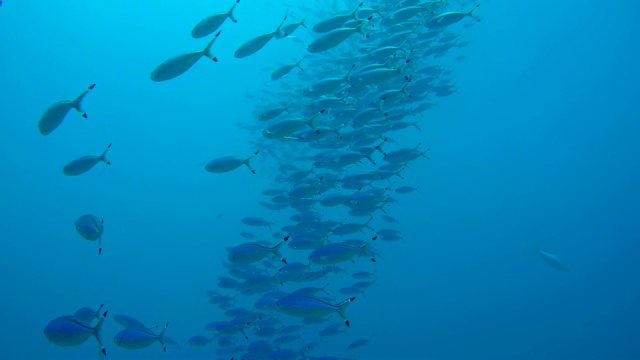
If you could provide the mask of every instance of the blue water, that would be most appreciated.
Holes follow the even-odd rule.
[[[306,45],[277,39],[249,58],[235,59],[232,54],[241,43],[259,34],[272,31],[288,8],[299,17],[309,14],[309,24],[353,7],[356,2],[305,2],[306,11],[293,1],[242,1],[236,10],[237,24],[226,22],[213,50],[219,63],[203,59],[181,77],[161,84],[150,81],[149,74],[160,62],[179,53],[200,50],[208,40],[191,40],[189,31],[205,14],[229,8],[231,1],[154,2],[116,0],[99,4],[83,1],[6,0],[0,8],[0,272],[2,279],[0,302],[0,359],[88,359],[101,357],[94,339],[71,349],[55,346],[42,335],[48,321],[87,305],[134,316],[149,325],[169,323],[168,334],[181,344],[164,352],[157,343],[143,350],[120,349],[111,339],[121,328],[107,317],[102,336],[110,359],[172,359],[215,358],[216,344],[197,349],[186,342],[192,335],[205,334],[204,324],[224,319],[223,311],[207,302],[206,290],[216,290],[217,276],[225,276],[226,248],[246,241],[237,234],[248,229],[238,221],[245,216],[258,216],[276,222],[274,232],[288,223],[291,212],[275,213],[258,205],[262,191],[273,186],[279,162],[267,155],[253,112],[269,99],[270,71],[303,55]],[[452,70],[458,93],[433,100],[438,106],[419,115],[422,127],[392,135],[400,143],[384,145],[387,150],[423,144],[431,159],[418,158],[403,173],[402,185],[420,186],[420,192],[399,197],[386,211],[400,221],[405,240],[375,245],[381,256],[375,265],[362,258],[346,268],[375,271],[379,278],[348,310],[352,326],[311,354],[364,359],[640,359],[639,225],[640,221],[639,104],[640,58],[637,2],[523,2],[491,0],[477,10],[483,22],[450,29],[472,43],[434,62]],[[98,84],[84,102],[88,120],[71,111],[57,131],[42,137],[36,126],[44,110],[57,100],[72,99],[91,83]],[[105,219],[103,254],[76,233],[73,222],[87,212]],[[256,176],[244,168],[225,174],[209,174],[202,167],[213,158],[230,155],[245,157],[258,149],[263,153],[252,160]],[[60,168],[76,157],[101,153],[110,142],[109,165],[101,164],[77,178],[63,175]],[[570,271],[558,272],[536,257],[535,246],[562,257]],[[345,345],[360,338],[373,339],[366,347],[350,351]],[[264,240],[275,241],[268,229],[250,229]],[[296,35],[307,44],[315,35],[301,28]],[[330,286],[349,282],[344,274],[329,278]],[[377,212],[374,216],[373,228],[388,227]],[[308,341],[316,340],[315,328],[302,335]],[[325,216],[341,221],[331,209]],[[368,41],[357,34],[356,45]],[[282,255],[296,257],[285,247]],[[250,300],[237,304],[251,308]]]

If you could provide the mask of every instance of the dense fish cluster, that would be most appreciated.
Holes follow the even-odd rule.
[[[377,280],[376,271],[384,247],[403,239],[397,220],[387,213],[401,195],[419,193],[419,187],[405,184],[403,172],[410,165],[428,159],[428,148],[419,143],[403,144],[393,138],[400,131],[420,131],[420,121],[438,98],[455,94],[458,88],[449,76],[452,70],[439,63],[438,59],[469,44],[461,34],[479,19],[475,13],[477,5],[459,1],[372,0],[343,11],[328,6],[325,13],[302,14],[293,22],[293,8],[272,30],[242,43],[233,54],[237,59],[253,55],[273,41],[290,38],[304,30],[311,39],[297,58],[271,71],[268,89],[246,129],[255,135],[254,154],[221,157],[208,162],[203,169],[210,173],[223,173],[246,167],[252,174],[255,155],[276,159],[278,166],[259,204],[270,211],[270,219],[249,216],[241,219],[242,228],[235,246],[227,248],[223,264],[229,274],[217,278],[216,288],[206,291],[208,302],[222,310],[224,317],[201,325],[186,342],[192,347],[210,347],[220,359],[342,359],[333,355],[353,357],[372,340],[369,334],[353,334],[348,312]],[[211,38],[205,47],[164,60],[150,74],[151,81],[168,81],[184,74],[203,58],[218,62],[213,50],[224,22],[243,24],[233,13],[241,3],[237,0],[226,11],[206,16],[191,29],[192,38]],[[96,310],[84,307],[73,314],[53,319],[44,329],[45,338],[59,346],[77,346],[93,336],[106,356],[100,331],[107,315],[102,305]],[[115,345],[125,349],[143,349],[157,342],[162,347],[179,344],[166,335],[169,323],[149,328],[131,316],[117,314],[112,317],[122,328],[113,338]],[[81,103],[96,85],[87,87],[77,98],[52,104],[43,114],[37,127],[43,136],[54,132],[72,109],[87,117]],[[79,217],[74,225],[82,238],[97,242],[101,254],[104,223],[97,215],[88,214]],[[106,159],[111,143],[101,154],[84,156],[69,162],[61,171],[68,176],[82,175]],[[327,354],[325,344],[346,335],[350,337],[343,354]],[[567,267],[554,255],[538,250],[539,256],[553,267],[564,271]],[[454,53],[459,61],[465,56]]]

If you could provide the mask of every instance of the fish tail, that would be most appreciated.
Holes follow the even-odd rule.
[[[300,65],[302,61],[306,58],[306,55],[305,55],[294,65],[297,67],[302,71],[304,71],[304,70]]]
[[[280,254],[280,250],[287,240],[284,240],[272,248],[273,253],[277,256],[281,258],[282,258],[282,255]]]
[[[255,151],[253,154],[246,159],[245,159],[244,163],[249,169],[253,174],[255,174],[255,170],[252,167],[250,163],[250,161],[253,157],[259,153],[259,151]]]
[[[203,55],[209,58],[215,62],[218,62],[218,58],[211,53],[211,48],[221,32],[221,30],[215,34],[215,35],[211,41],[207,44],[203,51]]]
[[[105,311],[100,319],[93,329],[93,334],[97,341],[101,349],[100,348],[101,352],[105,357],[106,355],[106,350],[102,341],[101,336],[101,332],[102,326],[106,317],[109,311]]]
[[[234,15],[233,12],[235,8],[240,1],[241,0],[236,0],[236,1],[230,9],[227,14],[227,16],[232,22],[237,23],[237,20]]]
[[[86,118],[88,117],[86,112],[82,109],[82,102],[85,96],[94,88],[96,84],[92,84],[86,89],[73,101],[72,105],[74,109],[81,113],[82,117]]]
[[[482,20],[476,15],[475,16],[475,11],[477,10],[480,5],[481,4],[477,4],[473,9],[469,11],[468,16],[472,17],[473,18],[479,22]]]
[[[339,304],[337,306],[337,310],[340,316],[345,320],[345,324],[350,327],[350,323],[346,315],[346,307],[350,304],[355,300],[355,297],[350,297],[352,298],[347,299]]]
[[[282,27],[284,24],[288,16],[288,9],[287,11],[287,15],[286,13],[283,19],[277,28],[274,33],[276,34],[280,34],[285,37],[289,34],[282,32]]]
[[[361,20],[357,17],[357,13],[364,4],[364,2],[361,2],[353,11],[351,15],[354,20],[359,21]]]
[[[106,157],[106,155],[108,151],[112,145],[112,143],[111,142],[100,156],[100,160],[104,162],[109,165],[110,163],[110,162]]]
[[[166,323],[164,329],[156,336],[158,336],[158,340],[162,346],[163,348],[163,352],[166,352],[166,345],[164,341],[164,337],[168,327],[168,323]]]

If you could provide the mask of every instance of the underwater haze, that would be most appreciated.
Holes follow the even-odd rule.
[[[0,359],[460,359],[640,359],[640,150],[640,84],[639,2],[486,1],[338,0],[225,0],[153,1],[7,0],[0,2],[0,272],[2,279],[0,302]]]

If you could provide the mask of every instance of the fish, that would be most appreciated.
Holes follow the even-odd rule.
[[[306,17],[301,20],[287,25],[282,28],[282,32],[280,34],[276,34],[276,38],[290,37],[295,31],[296,30],[301,26],[304,28],[308,28],[307,27],[305,23],[306,19]]]
[[[104,220],[99,219],[97,216],[90,214],[80,216],[74,223],[76,229],[80,236],[87,240],[92,241],[98,240],[98,253],[101,254],[102,252],[102,236],[104,229]]]
[[[276,304],[279,311],[287,315],[306,318],[317,318],[324,317],[333,313],[337,313],[344,319],[344,323],[348,326],[351,325],[346,315],[345,310],[356,298],[354,297],[349,298],[337,304],[333,304],[319,298],[311,296],[292,294],[279,299]]]
[[[352,260],[356,256],[369,256],[368,243],[357,246],[353,246],[342,243],[332,243],[323,246],[312,251],[308,256],[310,263],[322,265],[331,265]]]
[[[145,348],[157,341],[161,344],[164,352],[166,352],[166,345],[164,341],[165,333],[168,327],[168,322],[159,334],[156,334],[147,329],[133,328],[126,328],[115,335],[113,339],[115,344],[121,348],[130,349],[140,349]]]
[[[279,252],[280,249],[286,241],[285,240],[272,247],[257,243],[245,243],[227,249],[227,257],[230,262],[236,264],[251,264],[259,261],[271,254],[278,256],[286,265],[286,260],[283,259]]]
[[[250,157],[243,159],[237,157],[231,156],[222,157],[217,159],[212,160],[205,165],[205,171],[212,173],[222,173],[231,171],[236,169],[242,165],[244,165],[248,167],[252,174],[256,173],[249,162],[253,157],[259,153],[259,151],[255,151]]]
[[[565,272],[569,271],[569,269],[562,259],[555,255],[548,252],[542,251],[544,250],[537,249],[537,253],[542,260],[554,269]]]
[[[364,3],[362,1],[351,13],[340,15],[338,15],[320,22],[312,27],[312,31],[316,33],[325,33],[339,28],[343,26],[348,20],[352,19],[358,21],[357,13]]]
[[[245,217],[241,219],[241,222],[246,225],[251,226],[257,227],[264,226],[269,227],[270,231],[272,223],[265,220],[261,218],[255,217]]]
[[[246,57],[255,53],[261,49],[277,34],[281,33],[281,29],[283,25],[287,18],[286,15],[275,31],[258,36],[248,41],[243,44],[235,51],[234,56],[237,58],[242,58]]]
[[[474,13],[480,5],[479,4],[468,12],[446,12],[441,14],[434,17],[430,20],[426,22],[425,26],[430,29],[440,29],[448,26],[458,22],[462,20],[467,17],[470,17],[474,19],[478,22],[482,20],[474,14]]]
[[[47,135],[54,131],[63,121],[66,116],[71,109],[74,109],[80,113],[83,118],[88,118],[87,114],[82,107],[82,102],[88,93],[95,88],[96,84],[92,84],[86,89],[76,98],[73,100],[64,100],[55,103],[45,110],[40,119],[38,125],[39,132],[43,135]]]
[[[209,16],[200,21],[192,30],[191,34],[193,38],[197,38],[196,39],[205,37],[215,32],[224,22],[228,17],[233,23],[237,23],[237,20],[234,15],[233,12],[240,0],[236,0],[236,1],[228,11],[224,13],[217,13]]]
[[[213,338],[208,338],[204,336],[194,336],[188,339],[188,341],[190,345],[198,347],[206,346],[208,344],[212,342]]]
[[[362,21],[357,27],[353,28],[340,28],[329,32],[323,35],[315,40],[308,46],[307,50],[312,53],[317,53],[325,51],[333,48],[339,45],[356,32],[360,33],[369,39],[369,35],[364,32],[363,27],[368,24],[372,17],[368,18],[369,21]]]
[[[114,320],[115,321],[119,324],[125,328],[132,329],[138,329],[149,330],[153,329],[146,326],[138,320],[130,316],[121,314],[116,314],[112,316]]]
[[[103,355],[106,355],[106,350],[101,339],[101,332],[102,326],[109,311],[105,311],[95,326],[91,326],[72,316],[61,316],[49,322],[43,330],[45,336],[48,341],[56,345],[64,347],[77,346],[82,344],[91,336],[95,337],[100,347],[100,350]]]
[[[222,31],[218,31],[214,37],[206,46],[202,51],[193,52],[179,55],[171,58],[158,65],[151,73],[150,77],[153,82],[160,82],[170,80],[175,78],[183,74],[199,61],[203,57],[209,58],[215,62],[218,62],[217,57],[211,54],[211,48]]]
[[[110,143],[101,155],[97,156],[84,156],[74,160],[69,163],[63,167],[63,173],[68,176],[75,176],[83,174],[90,170],[97,164],[102,161],[108,165],[112,164],[107,160],[106,155],[112,144]]]
[[[356,349],[361,347],[367,344],[372,340],[369,339],[360,339],[350,343],[347,347],[349,349]]]
[[[300,64],[306,57],[307,56],[303,56],[300,60],[293,64],[285,65],[279,68],[272,72],[270,76],[271,80],[276,80],[280,79],[290,73],[291,70],[297,67],[298,68],[302,71],[304,70],[300,65]]]
[[[105,304],[101,304],[96,311],[91,308],[87,307],[79,308],[73,315],[73,317],[86,324],[90,324],[94,319],[101,319],[102,315],[101,311]]]

